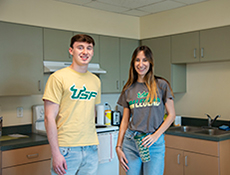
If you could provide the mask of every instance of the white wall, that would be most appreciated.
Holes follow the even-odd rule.
[[[222,119],[230,119],[230,101],[229,103],[230,95],[230,80],[229,82],[230,74],[230,61],[224,62],[203,63],[193,64],[187,64],[187,92],[180,94],[175,94],[175,106],[177,115],[206,118],[205,113],[209,113],[213,117],[220,113]]]
[[[198,30],[216,27],[230,25],[230,9],[229,11],[230,4],[230,0],[210,0],[205,2],[192,5],[185,7],[172,10],[143,17],[140,18],[140,37],[141,39],[168,35]]]
[[[0,21],[4,21],[32,25],[46,27],[68,30],[106,35],[123,37],[132,38],[138,39],[140,34],[139,27],[139,18],[135,17],[102,11],[66,3],[61,2],[53,0],[0,0]]]

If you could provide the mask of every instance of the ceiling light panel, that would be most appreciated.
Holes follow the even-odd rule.
[[[113,5],[120,6],[133,9],[134,8],[141,7],[151,4],[158,2],[165,1],[163,0],[98,0],[96,1],[101,2]]]
[[[96,1],[92,1],[92,2],[85,5],[87,7],[95,8],[101,10],[105,10],[106,8],[106,11],[115,12],[119,13],[122,12],[128,11],[129,9],[122,7],[120,7],[104,3],[103,3]]]
[[[177,8],[184,6],[186,5],[184,4],[172,1],[163,1],[165,2],[158,3],[151,5],[146,6],[141,8],[137,8],[140,10],[152,13],[156,13],[158,12],[172,9]]]
[[[149,14],[149,12],[146,12],[138,10],[130,10],[122,13],[124,14],[134,16],[135,16],[139,17],[144,16]]]
[[[179,2],[187,4],[187,5],[192,4],[203,2],[204,2],[209,0],[176,0],[174,1]]]
[[[83,5],[88,3],[92,1],[93,0],[55,0],[58,1],[74,4],[79,5]]]

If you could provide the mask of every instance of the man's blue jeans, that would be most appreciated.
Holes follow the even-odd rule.
[[[129,175],[163,175],[164,171],[164,166],[165,146],[164,135],[162,134],[156,142],[149,148],[150,157],[151,161],[143,163],[141,160],[139,153],[138,148],[134,139],[135,134],[136,135],[141,134],[140,132],[134,131],[127,129],[127,130],[124,137],[123,144],[123,151],[125,155],[128,160],[128,165],[129,169],[126,174]]]
[[[97,174],[98,162],[98,149],[96,145],[92,145],[94,146],[86,146],[80,147],[82,146],[74,147],[59,147],[59,149],[61,153],[64,157],[66,161],[67,165],[66,175],[95,175]],[[51,161],[51,173],[52,175],[56,175],[52,167],[52,159]]]

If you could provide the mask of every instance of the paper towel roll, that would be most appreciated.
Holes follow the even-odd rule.
[[[97,124],[105,125],[104,124],[104,105],[98,105],[96,109],[97,109]]]

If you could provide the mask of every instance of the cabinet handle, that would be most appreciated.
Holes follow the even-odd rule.
[[[194,58],[197,58],[196,54],[196,50],[197,50],[195,47],[194,52]]]
[[[39,80],[38,83],[38,90],[41,91],[41,80]]]
[[[180,154],[178,154],[177,158],[177,162],[179,166],[180,164]]]
[[[40,155],[37,153],[35,154],[33,154],[27,155],[28,160],[29,159],[38,157]]]
[[[118,91],[120,86],[119,84],[119,81],[117,79],[116,83]]]
[[[201,48],[201,57],[204,58],[204,48]]]
[[[188,166],[187,161],[187,156],[185,156],[185,166]]]

